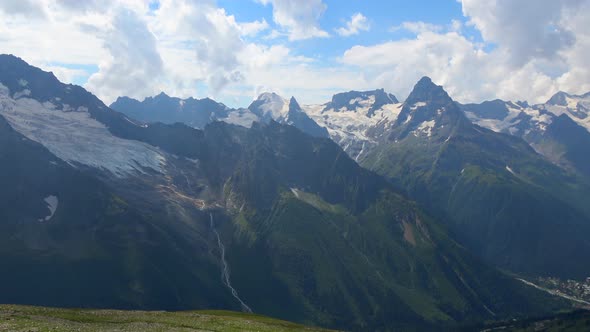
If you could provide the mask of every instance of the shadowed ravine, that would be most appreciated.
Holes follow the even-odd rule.
[[[239,296],[237,291],[232,286],[230,280],[229,267],[227,262],[225,258],[225,247],[222,242],[220,236],[215,227],[214,222],[213,214],[210,212],[210,225],[217,239],[218,246],[220,251],[220,258],[222,265],[222,276],[221,274],[222,282],[231,290],[232,296],[240,302],[243,311],[248,313],[252,313],[251,309]]]

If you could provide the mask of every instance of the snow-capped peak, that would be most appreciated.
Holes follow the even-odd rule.
[[[289,101],[284,98],[273,92],[266,92],[268,93],[263,93],[248,107],[251,111],[259,116],[263,119],[267,121],[271,119],[277,121],[286,117],[289,111]]]
[[[584,127],[590,132],[590,93],[582,95],[573,95],[562,92],[559,92],[552,97],[546,104],[540,105],[538,107],[546,110],[554,115],[559,116],[563,114],[567,115],[580,125]]]

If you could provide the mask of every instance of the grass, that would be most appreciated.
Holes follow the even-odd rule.
[[[149,332],[162,331],[326,331],[318,328],[307,327],[293,323],[256,315],[225,311],[186,311],[180,312],[146,311],[102,310],[84,309],[67,309],[10,305],[0,305],[0,331],[46,332],[53,331],[144,331]]]

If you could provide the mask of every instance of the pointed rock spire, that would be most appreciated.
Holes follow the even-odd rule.
[[[301,111],[301,107],[300,106],[294,97],[291,97],[289,104],[289,111]]]
[[[452,101],[449,96],[441,86],[434,84],[430,78],[425,76],[420,79],[414,87],[413,91],[410,94],[406,100],[406,103],[411,105],[419,102],[434,103],[440,103],[445,104]]]

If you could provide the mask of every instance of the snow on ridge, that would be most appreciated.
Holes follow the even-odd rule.
[[[65,104],[61,110],[49,102],[40,103],[36,100],[29,98],[14,99],[10,96],[8,88],[0,83],[0,114],[8,121],[12,128],[26,137],[43,145],[53,154],[74,166],[80,164],[108,171],[119,177],[125,177],[130,175],[144,172],[144,168],[162,172],[166,161],[160,150],[145,143],[131,140],[127,140],[113,136],[103,124],[92,118],[85,107],[80,107],[75,110]]]
[[[577,109],[578,107],[578,103],[579,103],[581,98],[575,98],[568,96],[566,98],[566,103],[568,108],[573,109]]]
[[[372,115],[368,115],[374,99],[369,98],[364,100],[356,109],[350,110],[344,108],[343,110],[325,109],[326,104],[320,105],[303,105],[302,110],[319,125],[327,129],[332,139],[342,146],[346,146],[351,141],[356,141],[360,143],[364,141],[373,142],[373,139],[367,136],[367,131],[372,128],[387,121],[395,121],[401,111],[403,104],[387,104],[380,108],[374,111]],[[363,103],[368,101],[368,104]]]
[[[413,134],[417,137],[421,135],[422,134],[426,134],[427,138],[432,136],[432,131],[435,126],[436,122],[435,120],[430,120],[428,121],[423,121],[413,132]]]
[[[238,109],[227,113],[227,117],[223,118],[219,118],[218,120],[231,124],[237,125],[248,128],[252,126],[253,122],[260,121],[257,115],[253,113],[247,109]]]
[[[567,96],[566,99],[567,106],[545,104],[540,107],[557,116],[565,114],[581,126],[585,128],[590,132],[590,97],[574,96]]]
[[[476,113],[469,111],[464,112],[468,119],[472,122],[482,127],[498,132],[514,134],[518,133],[519,130],[516,126],[522,122],[522,118],[518,118],[523,114],[529,117],[530,124],[540,131],[545,131],[548,126],[552,123],[553,119],[556,114],[553,112],[546,112],[544,108],[539,106],[529,107],[515,107],[510,105],[513,103],[506,102],[508,113],[503,119],[485,118],[479,117]]]
[[[58,197],[53,195],[51,195],[45,198],[44,199],[45,203],[46,203],[49,210],[50,210],[50,214],[47,216],[38,220],[38,221],[42,222],[51,220],[51,219],[54,215],[57,209],[59,202]]]

